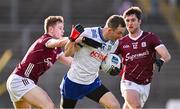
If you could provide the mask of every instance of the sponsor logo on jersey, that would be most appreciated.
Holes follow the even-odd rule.
[[[133,60],[142,58],[148,55],[149,55],[149,51],[147,50],[144,52],[136,54],[132,54],[132,55],[129,53],[126,54],[126,56],[125,61],[129,61],[127,60],[133,61]]]
[[[97,51],[92,51],[90,54],[90,56],[101,61],[103,61],[104,60],[106,56],[103,54]]]
[[[127,45],[123,45],[123,48],[129,48],[131,46]]]

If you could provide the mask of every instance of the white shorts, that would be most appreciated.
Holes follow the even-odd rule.
[[[126,80],[122,80],[121,83],[121,87],[120,85],[121,89],[121,91],[123,98],[124,96],[123,95],[125,90],[129,89],[134,90],[136,90],[140,95],[141,107],[143,107],[145,103],[146,102],[149,95],[150,89],[150,83],[146,85],[141,85],[137,84],[134,82]]]
[[[22,77],[18,75],[14,74],[11,74],[8,79],[6,85],[8,91],[12,102],[16,102],[21,100],[21,99],[24,95],[25,94],[33,88],[36,87],[35,83],[31,79]]]

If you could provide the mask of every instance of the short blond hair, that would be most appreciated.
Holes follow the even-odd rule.
[[[44,24],[44,30],[46,34],[48,31],[48,27],[51,26],[55,25],[57,22],[60,22],[64,23],[64,20],[62,16],[49,16],[45,19]]]

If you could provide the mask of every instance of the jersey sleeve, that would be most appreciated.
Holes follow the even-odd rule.
[[[158,36],[157,36],[153,33],[151,33],[151,44],[153,47],[154,48],[155,48],[160,45],[163,44],[161,40],[160,40]]]
[[[89,33],[90,29],[86,28],[85,28],[83,33],[81,33],[80,37],[89,37],[90,35],[89,36],[90,32]]]

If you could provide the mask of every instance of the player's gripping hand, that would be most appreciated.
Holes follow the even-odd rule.
[[[78,24],[74,26],[71,31],[71,36],[70,34],[69,39],[73,42],[79,37],[82,32],[84,32],[84,27],[82,25]]]
[[[155,62],[158,68],[158,71],[159,73],[164,62],[162,59],[156,59],[156,61]]]

